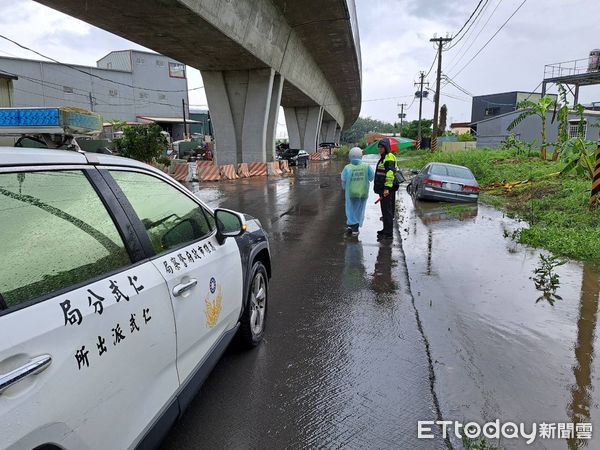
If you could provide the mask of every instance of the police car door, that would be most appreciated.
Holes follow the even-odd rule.
[[[127,198],[146,230],[155,256],[152,261],[165,278],[171,295],[177,331],[178,374],[183,385],[196,372],[224,334],[235,327],[239,319],[242,303],[242,268],[239,250],[234,239],[228,239],[221,245],[217,242],[214,218],[193,196],[178,186],[149,173],[112,171],[111,174]]]
[[[176,405],[176,395],[179,385],[176,368],[175,324],[166,284],[159,271],[149,262],[144,263],[140,245],[129,232],[119,233],[115,221],[123,225],[126,219],[122,210],[112,209],[114,220],[89,181],[96,179],[98,189],[107,188],[97,171],[88,167],[65,166],[62,170],[0,169],[0,261],[0,397],[0,447],[33,448],[52,442],[63,448],[127,448],[137,442],[168,405]],[[124,242],[130,243],[128,252]]]

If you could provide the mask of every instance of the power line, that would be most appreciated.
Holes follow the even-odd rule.
[[[467,29],[463,35],[457,38],[455,37],[456,40],[445,50],[448,51],[457,46],[459,42],[467,36],[469,32],[477,22],[484,11],[487,8],[489,0],[485,0],[485,2],[482,8],[478,11],[476,16],[474,20],[470,23]],[[481,1],[480,1],[478,6],[478,8],[481,3]]]
[[[454,76],[455,77],[459,75],[473,60],[477,57],[498,34],[507,24],[516,13],[523,7],[527,0],[523,0],[521,4],[517,8],[508,18],[501,26],[490,38],[475,54]]]
[[[61,62],[53,58],[43,54],[1,34],[0,33],[0,38],[5,40],[23,49],[31,52],[39,56],[49,60],[55,63],[86,75],[92,77],[111,83],[131,88],[155,92],[187,92],[189,91],[203,89],[203,86],[181,90],[167,90],[148,88],[131,85],[130,84],[112,80],[92,73],[93,68],[90,68],[90,72],[81,69],[76,66]]]
[[[13,87],[14,90],[40,97],[45,98],[56,100],[65,101],[72,103],[76,103],[85,105],[86,109],[90,103],[86,100],[87,101],[73,100],[66,100],[63,98],[54,96],[44,93],[35,92],[18,88],[19,87]],[[98,102],[96,98],[94,98],[95,104],[101,107],[110,106],[115,107],[138,106],[145,106],[154,103],[152,102],[148,102],[140,101],[140,102],[131,104],[123,103],[116,104],[106,103],[103,101]],[[166,105],[173,109],[179,110],[179,108],[172,105]],[[40,106],[38,105],[31,105],[34,106]]]
[[[461,101],[467,102],[470,100],[465,98],[455,96],[445,93],[441,93],[441,96],[452,98]],[[435,90],[430,88],[425,88],[428,90],[434,93],[435,96]]]
[[[174,108],[174,105],[167,103],[133,98],[121,96],[113,97],[108,97],[97,92],[93,92],[94,99],[101,97],[109,101],[113,101],[114,98],[136,102],[131,104],[121,103],[113,104],[115,103],[104,103],[108,106],[131,106],[153,104]],[[10,72],[0,69],[0,73],[2,73],[24,79],[46,88],[53,89],[64,94],[64,86],[59,84],[35,78],[20,74]],[[72,88],[73,90],[82,92],[82,94],[76,92],[68,93],[70,95],[75,95],[89,98],[90,91],[77,88]],[[37,93],[20,89],[20,91],[27,92],[36,95],[41,95]],[[67,100],[63,98],[61,98],[47,96],[51,98],[62,100]],[[42,96],[47,94],[44,93]]]
[[[413,97],[413,95],[407,95],[403,96],[399,96],[382,98],[378,98],[372,99],[362,100],[362,103],[369,102],[379,101],[388,100],[392,100],[406,98]]]
[[[476,7],[471,14],[467,20],[456,34],[455,34],[453,38],[456,39],[464,29],[469,23],[475,14],[479,9],[479,8],[484,0],[480,0]],[[489,0],[485,0],[487,5],[487,1]]]
[[[452,66],[448,70],[449,72],[453,70],[466,55],[472,47],[479,37],[483,31],[487,26],[499,7],[503,0],[499,0],[495,7],[484,24],[475,37],[471,41],[467,48],[460,55],[454,62],[453,60]],[[463,50],[467,44],[468,40],[463,43],[463,45],[459,51]]]
[[[434,59],[429,69],[424,77],[425,78],[427,78],[431,72],[434,66],[436,61],[437,61],[437,51],[434,58]]]
[[[473,95],[468,91],[466,89],[459,85],[447,75],[443,75],[449,84],[453,85],[456,88],[470,97],[473,97]]]
[[[532,95],[533,95],[537,92],[535,92],[543,83],[543,81],[542,81],[533,89],[525,100],[526,101],[530,99]]]

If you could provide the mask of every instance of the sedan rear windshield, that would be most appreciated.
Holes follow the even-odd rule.
[[[459,178],[474,179],[474,177],[469,169],[461,167],[450,166],[436,165],[431,165],[430,172],[432,175],[447,176]]]

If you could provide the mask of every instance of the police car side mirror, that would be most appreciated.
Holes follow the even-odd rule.
[[[416,175],[419,173],[419,170],[415,169],[412,169],[410,170],[411,174]]]
[[[245,232],[247,228],[244,215],[237,212],[225,209],[217,209],[215,212],[215,218],[217,230],[217,239],[219,244],[223,244],[226,238],[238,236]]]

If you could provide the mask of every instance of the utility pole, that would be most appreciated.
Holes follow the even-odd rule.
[[[437,142],[438,126],[440,99],[441,80],[442,70],[442,52],[444,44],[449,42],[453,39],[448,37],[444,38],[435,38],[435,37],[429,40],[437,44],[438,55],[437,56],[438,64],[436,80],[436,87],[434,99],[435,101],[435,106],[433,122],[432,145],[432,152],[435,151],[435,147]]]
[[[95,100],[93,96],[92,97],[92,92],[89,92],[89,96],[90,110],[92,112],[94,112],[94,100]]]
[[[396,105],[400,107],[401,107],[401,112],[398,116],[400,119],[400,129],[402,130],[403,125],[403,121],[405,117],[404,111],[404,107],[408,105],[403,103],[401,104]]]
[[[425,72],[421,71],[419,75],[420,80],[418,83],[414,83],[415,86],[419,86],[418,96],[419,98],[419,104],[418,127],[418,133],[417,142],[418,148],[420,148],[422,136],[422,130],[421,126],[422,116],[422,106],[424,89],[424,84]],[[429,85],[428,81],[426,84]]]
[[[185,103],[185,99],[182,98],[182,106],[183,120],[184,134],[183,138],[186,139],[187,137],[187,127]]]

